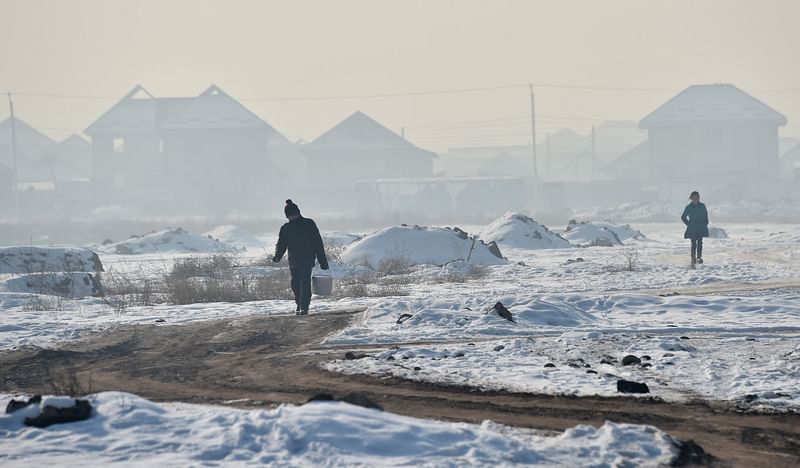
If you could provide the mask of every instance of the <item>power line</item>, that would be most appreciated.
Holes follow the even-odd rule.
[[[327,101],[365,99],[404,97],[456,94],[492,91],[499,90],[528,88],[529,84],[510,84],[503,85],[480,87],[431,90],[404,92],[395,92],[347,95],[316,96],[258,97],[249,97],[237,98],[237,100],[254,102],[261,101],[281,102],[302,101]],[[683,90],[678,88],[672,88],[578,85],[547,83],[534,83],[533,88],[614,92],[674,93]],[[51,93],[11,92],[16,96],[42,98],[95,100],[118,100],[120,96],[84,95]],[[772,89],[765,88],[749,90],[752,92],[767,93],[800,93],[800,88]]]

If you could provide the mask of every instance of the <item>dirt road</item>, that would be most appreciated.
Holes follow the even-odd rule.
[[[79,380],[88,391],[125,390],[158,401],[179,401],[265,407],[285,402],[302,403],[315,393],[325,392],[340,395],[353,391],[363,392],[384,406],[386,410],[411,416],[473,422],[489,419],[511,425],[559,431],[577,424],[601,424],[606,420],[654,425],[681,439],[692,439],[728,466],[800,466],[800,415],[748,415],[705,404],[671,404],[628,398],[582,398],[478,391],[468,388],[445,387],[395,380],[333,374],[320,369],[318,362],[343,356],[350,348],[319,346],[320,340],[328,334],[345,326],[356,312],[305,316],[259,316],[175,326],[164,324],[118,328],[82,341],[67,343],[57,350],[27,349],[0,352],[0,391],[48,392],[51,380],[62,386],[69,383],[63,376],[64,369],[75,369]]]

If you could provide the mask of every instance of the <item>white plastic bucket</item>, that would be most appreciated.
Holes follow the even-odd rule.
[[[333,280],[332,276],[328,275],[314,274],[312,277],[312,293],[316,295],[325,296],[329,296],[332,294],[333,284]]]

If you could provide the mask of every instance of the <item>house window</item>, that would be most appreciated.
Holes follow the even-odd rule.
[[[113,152],[116,153],[123,153],[125,150],[125,142],[123,138],[114,138],[113,141]]]

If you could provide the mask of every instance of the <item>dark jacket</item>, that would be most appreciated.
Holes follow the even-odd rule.
[[[311,267],[315,264],[315,260],[319,261],[320,266],[324,269],[328,269],[328,262],[325,253],[322,239],[319,231],[314,221],[308,218],[299,217],[286,223],[281,227],[274,260],[279,262],[288,248],[290,268]]]
[[[697,239],[705,237],[709,237],[708,224],[709,224],[708,215],[706,207],[702,202],[695,205],[691,203],[686,206],[680,220],[687,226],[684,236],[685,239]]]

